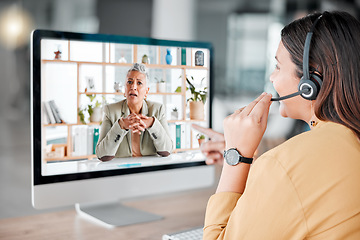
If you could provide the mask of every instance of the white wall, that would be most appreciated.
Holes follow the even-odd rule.
[[[196,21],[195,14],[197,6],[197,0],[154,0],[153,5],[152,26],[151,37],[156,38],[162,39],[179,40],[186,40],[190,41],[195,39]]]

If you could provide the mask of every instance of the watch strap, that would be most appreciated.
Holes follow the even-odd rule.
[[[248,164],[252,164],[253,160],[253,158],[249,158],[241,156],[240,158],[240,162],[247,163]]]

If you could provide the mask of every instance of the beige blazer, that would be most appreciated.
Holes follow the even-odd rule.
[[[204,235],[204,239],[287,240],[298,240],[302,239],[313,240],[350,240],[360,239],[360,144],[355,134],[349,129],[342,125],[330,122],[321,122],[312,130],[299,135],[293,138],[264,154],[255,161],[250,170],[245,190],[243,194],[227,192],[217,193],[210,198],[206,213]]]
[[[130,113],[126,99],[119,102],[107,105],[104,108],[104,115],[100,131],[99,140],[96,147],[96,154],[98,158],[106,156],[125,157],[132,157],[131,144],[131,131],[122,129],[117,121],[122,117],[127,117]],[[140,137],[140,151],[143,156],[150,155],[155,155],[159,152],[167,151],[170,154],[173,148],[173,144],[169,133],[168,126],[165,114],[165,110],[163,105],[159,103],[144,100],[141,112],[143,115],[156,118],[153,125],[142,133]]]

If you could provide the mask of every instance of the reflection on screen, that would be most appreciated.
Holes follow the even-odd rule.
[[[42,143],[42,175],[50,175],[151,166],[204,160],[199,150],[199,142],[203,137],[190,127],[193,122],[208,128],[209,116],[209,105],[206,99],[209,94],[210,54],[209,49],[188,48],[173,46],[140,45],[103,42],[92,42],[67,40],[42,39],[41,44]],[[163,110],[163,123],[172,145],[171,154],[166,157],[162,157],[155,153],[142,151],[143,157],[131,157],[131,130],[122,140],[128,142],[127,147],[116,149],[112,154],[115,158],[107,162],[100,161],[97,146],[106,122],[104,117],[105,107],[127,102],[124,93],[128,70],[135,63],[145,63],[149,77],[147,84],[149,91],[146,98],[146,102],[154,103]],[[154,135],[145,131],[140,137],[140,149],[154,140]],[[110,128],[117,123],[119,113],[113,108],[111,114],[112,118]],[[114,141],[121,137],[112,135]],[[127,156],[126,151],[130,152]]]

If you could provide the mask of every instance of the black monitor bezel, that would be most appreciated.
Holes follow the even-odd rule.
[[[72,40],[83,40],[97,42],[107,42],[114,43],[135,44],[154,45],[165,46],[203,48],[208,49],[210,53],[210,65],[208,97],[209,105],[209,127],[212,127],[212,106],[213,96],[212,92],[213,86],[213,48],[211,43],[207,42],[193,42],[181,41],[163,40],[150,38],[127,36],[100,34],[79,33],[47,30],[35,30],[32,32],[31,71],[31,80],[32,109],[31,113],[32,123],[32,131],[31,135],[32,145],[32,158],[33,184],[36,185],[89,179],[122,175],[165,170],[206,165],[204,161],[187,163],[169,164],[156,166],[122,169],[106,170],[90,172],[85,172],[46,176],[41,175],[42,150],[41,147],[41,101],[41,39]]]

